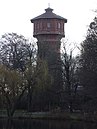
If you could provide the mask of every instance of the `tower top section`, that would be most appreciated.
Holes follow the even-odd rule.
[[[53,9],[49,7],[46,9],[45,8],[45,13],[42,14],[32,19],[31,20],[32,24],[35,20],[44,19],[59,19],[64,21],[64,23],[67,23],[67,19],[64,18],[54,13],[53,14]]]
[[[32,19],[31,18],[31,23],[33,23],[33,29],[34,27],[33,31],[34,29],[33,34],[33,36],[37,38],[40,36],[42,37],[43,35],[43,38],[45,34],[47,38],[47,36],[50,36],[52,35],[53,37],[55,36],[60,37],[58,36],[62,37],[60,38],[65,37],[65,30],[64,32],[65,28],[64,30],[65,24],[63,23],[67,23],[67,19],[64,18],[54,13],[53,14],[53,9],[49,7],[46,9],[45,8],[45,13],[42,14]]]

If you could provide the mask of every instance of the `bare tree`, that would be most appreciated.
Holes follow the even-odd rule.
[[[68,49],[66,48],[66,44],[64,44],[63,48],[62,57],[62,61],[63,75],[64,89],[65,103],[67,103],[67,107],[69,108],[70,112],[73,112],[73,108],[74,98],[75,98],[78,86],[78,78],[76,74],[77,66],[77,58],[73,56],[73,53],[74,49],[71,49],[68,53]]]
[[[0,63],[3,64],[12,69],[16,69],[24,71],[25,67],[26,67],[26,63],[28,59],[28,50],[27,52],[28,44],[27,45],[28,41],[27,38],[26,40],[24,36],[16,34],[17,33],[6,33],[8,34],[4,34],[1,39],[0,42]]]
[[[33,76],[34,68],[36,65],[36,50],[35,43],[28,41],[30,40],[25,39],[25,37],[21,35],[19,35],[15,33],[10,33],[3,35],[0,41],[0,63],[10,69],[9,73],[10,72],[12,71],[10,70],[15,70],[19,73],[22,74],[23,78],[24,76],[27,83],[26,84],[28,96],[28,100],[29,110],[31,106],[32,90],[32,89],[34,81]],[[11,79],[10,81],[12,81]],[[15,83],[14,81],[13,83]],[[15,82],[15,79],[14,80]]]

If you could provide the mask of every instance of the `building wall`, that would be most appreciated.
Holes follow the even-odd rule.
[[[33,34],[34,32],[34,37],[39,34],[59,34],[63,36],[64,38],[64,21],[59,19],[41,19],[34,21],[34,30]]]
[[[60,19],[38,19],[33,22],[34,24],[34,30],[33,34],[35,38],[36,37],[38,41],[37,43],[38,47],[38,57],[42,59],[47,61],[48,65],[48,68],[50,73],[54,80],[54,82],[52,86],[52,88],[54,91],[58,91],[62,89],[63,85],[62,80],[62,69],[60,56],[60,52],[61,38],[65,36],[64,27],[64,20]]]

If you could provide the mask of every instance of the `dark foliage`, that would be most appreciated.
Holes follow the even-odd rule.
[[[88,111],[94,111],[97,107],[97,103],[96,105],[97,101],[97,19],[96,17],[92,23],[91,23],[87,33],[86,39],[84,41],[81,45],[82,49],[81,52],[80,63],[79,61],[80,65],[79,72],[80,81],[84,88],[84,108]]]

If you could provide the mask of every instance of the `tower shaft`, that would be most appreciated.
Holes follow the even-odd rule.
[[[48,65],[49,72],[51,75],[54,81],[53,85],[52,86],[52,90],[57,91],[59,91],[62,87],[62,69],[61,65],[60,52],[61,38],[65,37],[64,27],[66,22],[68,20],[60,16],[53,13],[53,9],[49,8],[45,9],[46,12],[32,19],[31,20],[34,26],[34,30],[33,35],[39,41],[37,42],[38,48],[38,57],[46,61]]]

